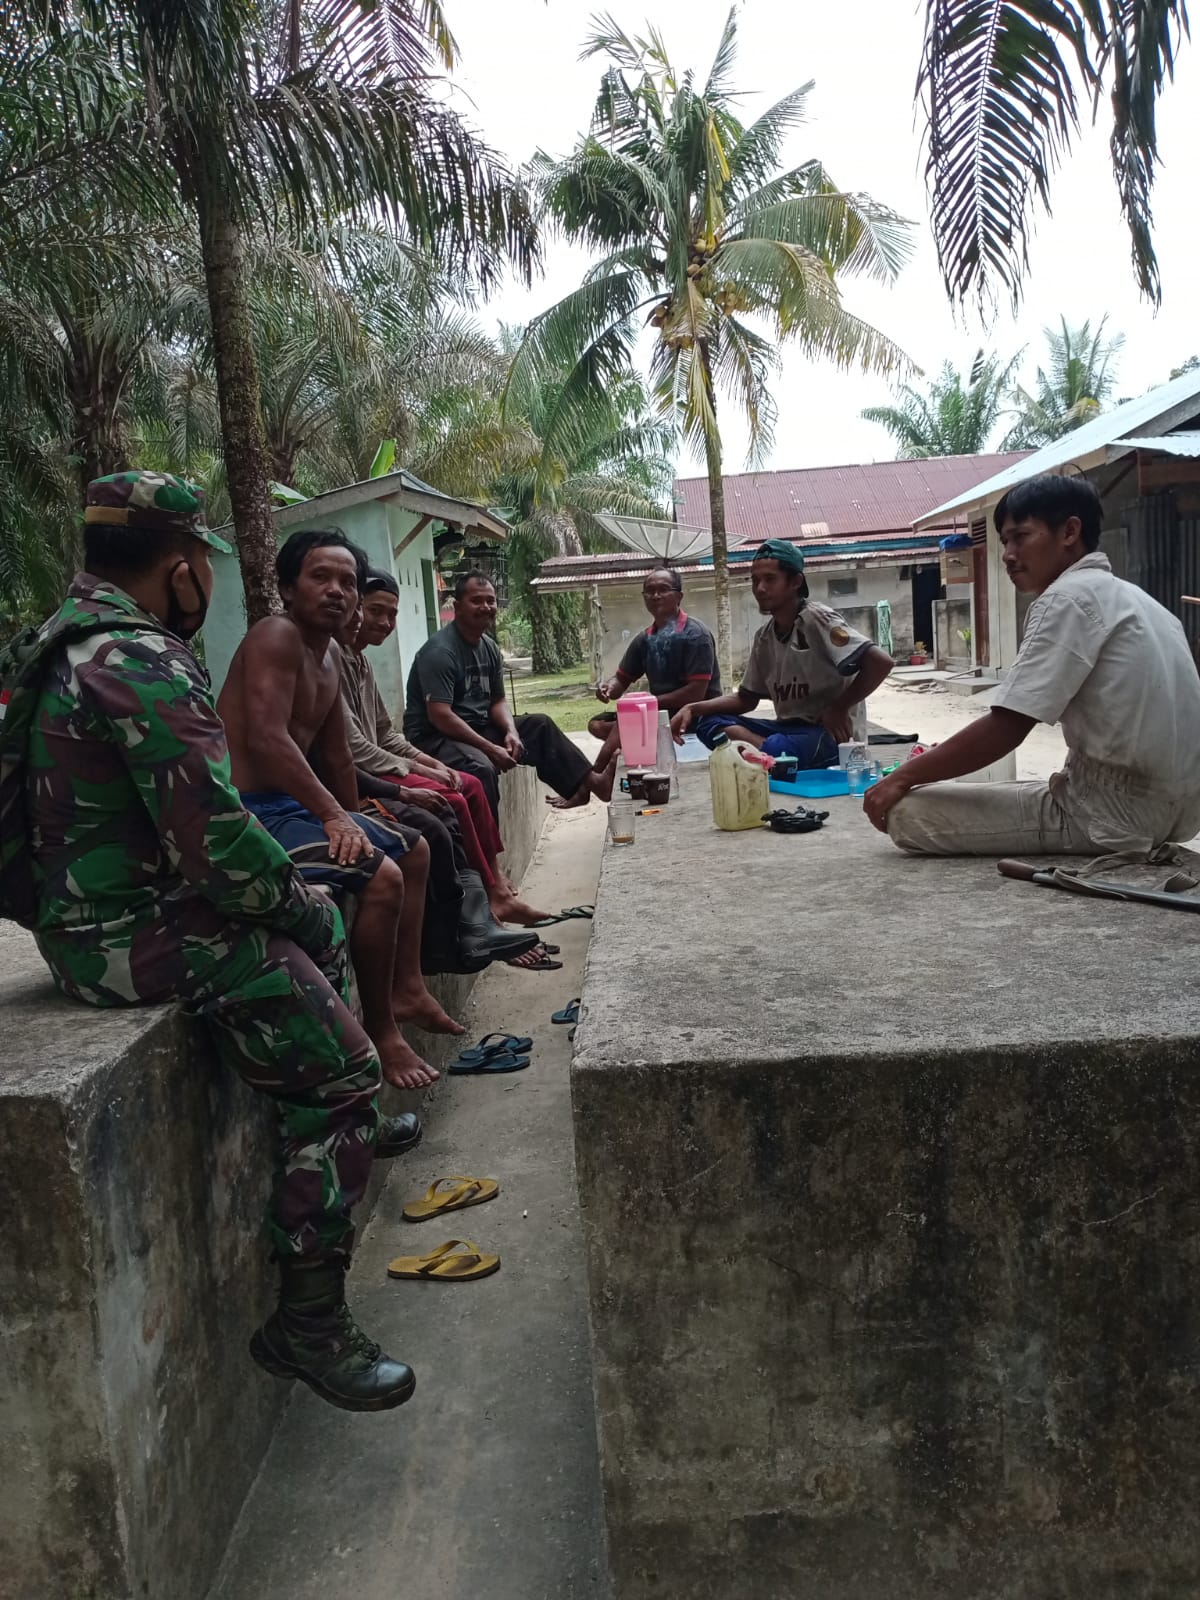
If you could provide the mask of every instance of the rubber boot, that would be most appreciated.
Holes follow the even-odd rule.
[[[278,1309],[250,1339],[250,1355],[261,1367],[279,1378],[300,1379],[331,1405],[350,1411],[379,1411],[393,1408],[407,1401],[415,1391],[415,1375],[407,1365],[392,1360],[357,1327],[344,1298],[345,1263],[336,1259],[310,1261],[293,1258],[280,1262],[281,1280]]]
[[[526,953],[540,943],[540,936],[527,930],[506,930],[494,919],[482,879],[476,870],[467,869],[458,873],[458,880],[464,891],[458,933],[458,953],[461,971],[470,972],[480,971],[494,960],[505,960]]]
[[[421,972],[427,976],[463,972],[459,959],[459,930],[462,913],[462,893],[459,885],[455,896],[437,899],[427,895],[421,949]]]

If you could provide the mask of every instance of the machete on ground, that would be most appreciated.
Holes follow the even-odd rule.
[[[1105,880],[1082,879],[1070,874],[1058,875],[1054,870],[1047,870],[1019,860],[1007,858],[998,861],[998,870],[1004,877],[1025,881],[1074,893],[1141,903],[1177,910],[1200,912],[1200,896],[1144,889]]]

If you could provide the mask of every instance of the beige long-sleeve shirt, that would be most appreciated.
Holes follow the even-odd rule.
[[[403,777],[411,773],[413,760],[425,759],[419,749],[404,737],[394,725],[383,702],[371,667],[364,654],[344,649],[340,685],[352,758],[355,767],[371,775]]]

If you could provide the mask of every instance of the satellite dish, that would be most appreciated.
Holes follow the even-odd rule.
[[[676,560],[712,552],[712,537],[708,530],[679,524],[671,521],[600,515],[595,519],[604,530],[626,547],[664,560]]]

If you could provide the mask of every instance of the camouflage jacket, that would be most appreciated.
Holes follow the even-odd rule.
[[[340,919],[331,903],[305,886],[284,850],[245,809],[231,783],[225,732],[214,707],[208,676],[189,648],[114,586],[84,574],[76,579],[48,631],[98,608],[130,616],[130,624],[70,640],[50,654],[28,737],[28,798],[38,904],[35,938],[62,990],[101,1006],[205,997],[220,984],[220,962],[242,936],[238,924],[259,923],[284,932],[315,958],[341,938]]]

